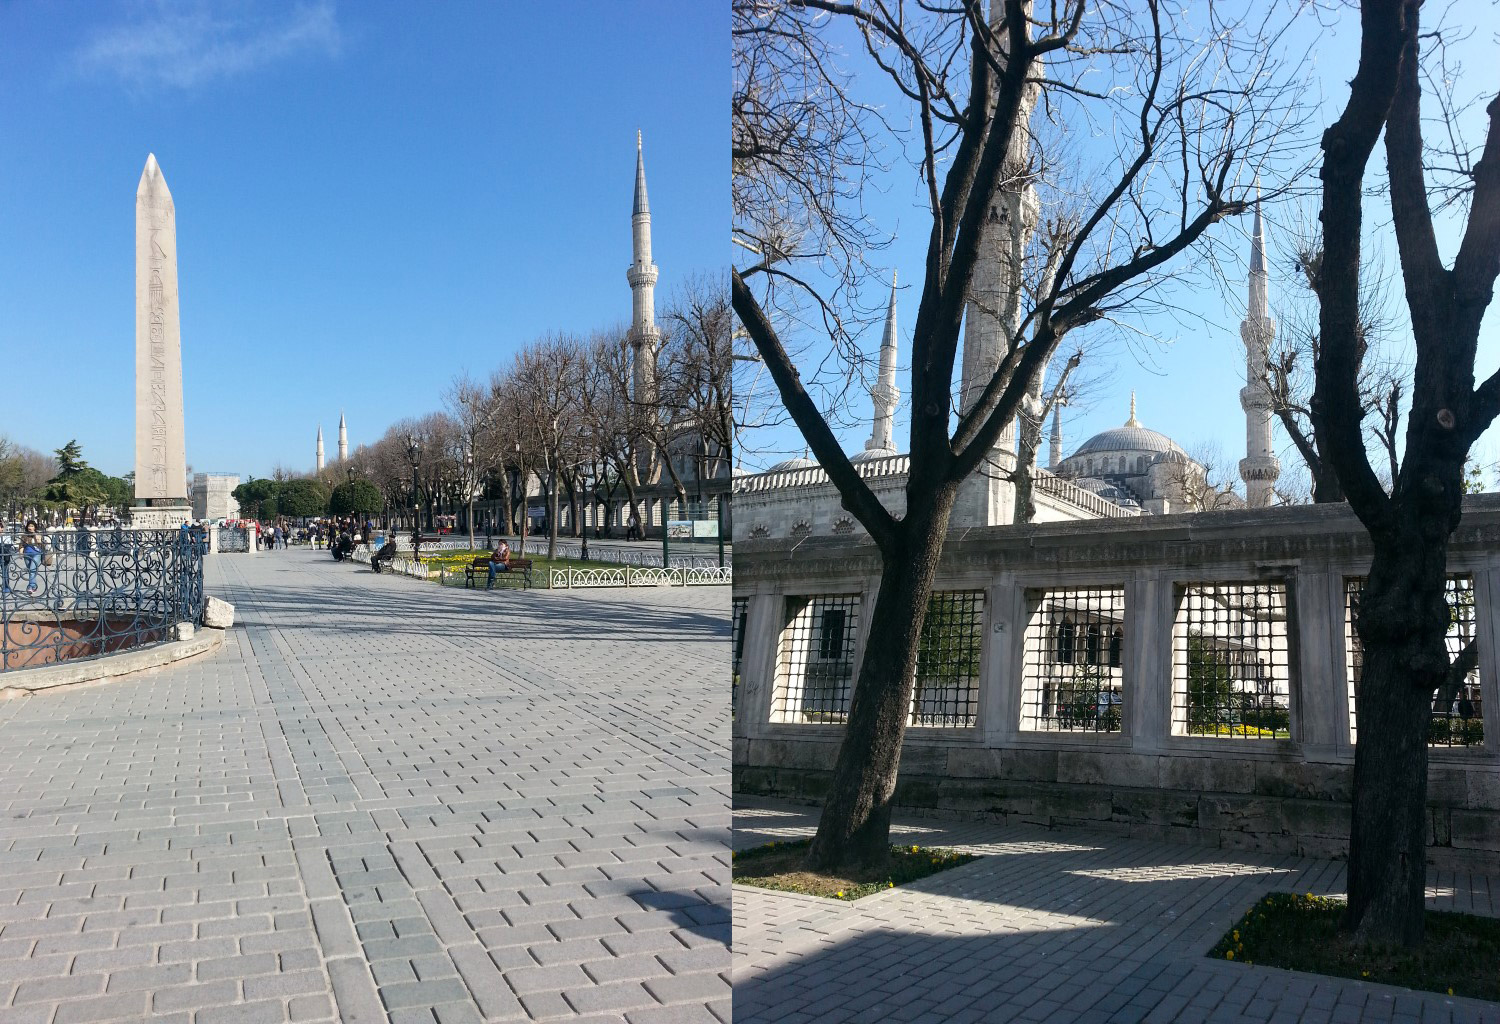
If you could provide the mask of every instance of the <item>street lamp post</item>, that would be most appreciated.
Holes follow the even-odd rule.
[[[413,500],[413,554],[415,558],[420,542],[421,529],[418,483],[418,473],[420,461],[421,447],[420,441],[413,434],[407,434],[407,452],[412,468]]]
[[[517,472],[517,489],[520,499],[520,520],[518,532],[520,548],[519,555],[525,557],[525,546],[529,521],[529,490],[526,470],[522,457],[522,448],[519,439],[515,444]]]

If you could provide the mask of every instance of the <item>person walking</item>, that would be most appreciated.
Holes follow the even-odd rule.
[[[38,579],[38,572],[41,566],[51,563],[52,557],[49,550],[50,544],[45,532],[39,528],[37,520],[28,520],[19,539],[19,544],[24,560],[28,577],[28,594],[35,594],[39,588]]]
[[[627,541],[636,540],[641,540],[641,521],[636,510],[632,507],[627,523]]]

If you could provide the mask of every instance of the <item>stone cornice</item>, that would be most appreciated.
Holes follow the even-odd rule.
[[[1029,570],[1118,571],[1147,567],[1182,569],[1235,562],[1264,568],[1301,563],[1344,563],[1368,560],[1372,551],[1367,533],[1346,504],[1229,511],[995,527],[955,531],[944,546],[940,574]],[[881,570],[877,548],[863,535],[848,537],[765,538],[737,540],[735,554],[736,584],[742,589],[754,583],[817,577],[875,575]],[[1451,554],[1471,557],[1500,551],[1500,496],[1475,495],[1465,499],[1463,518],[1450,543]]]

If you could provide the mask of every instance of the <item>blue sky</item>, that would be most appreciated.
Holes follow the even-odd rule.
[[[462,368],[485,376],[527,342],[552,330],[584,332],[628,321],[631,204],[637,128],[644,132],[660,313],[683,278],[723,267],[728,213],[728,4],[698,0],[545,3],[203,0],[69,4],[21,0],[0,5],[0,135],[5,153],[0,215],[0,352],[9,371],[0,435],[45,451],[76,437],[92,465],[118,475],[133,467],[133,194],[148,152],[155,152],[177,205],[187,456],[194,469],[264,475],[276,464],[310,470],[319,422],[331,457],[341,408],[349,420],[351,446],[375,440],[393,420],[436,410],[449,380]]]
[[[1076,334],[1089,351],[1081,373],[1092,382],[1083,406],[1064,410],[1064,450],[1068,455],[1092,435],[1126,422],[1132,392],[1136,393],[1139,420],[1193,451],[1217,447],[1219,466],[1238,481],[1237,462],[1245,453],[1245,418],[1238,399],[1245,375],[1245,350],[1238,334],[1246,303],[1250,216],[1220,223],[1213,230],[1231,259],[1222,266],[1225,279],[1219,286],[1200,275],[1171,296],[1179,308],[1174,314],[1128,318],[1135,335],[1127,344],[1116,331],[1094,327]],[[897,385],[909,390],[910,329],[916,317],[930,221],[925,205],[926,186],[909,166],[897,162],[875,190],[864,190],[864,209],[884,230],[896,233],[894,244],[870,258],[884,278],[869,284],[863,300],[884,305],[891,269],[899,271],[900,368]],[[1321,11],[1317,19],[1306,8],[1284,41],[1287,60],[1307,52],[1313,89],[1304,98],[1317,108],[1305,135],[1313,144],[1342,108],[1358,57],[1358,11]],[[1292,236],[1305,218],[1316,215],[1316,203],[1303,200],[1266,209],[1272,315],[1287,326],[1290,299],[1304,301],[1288,275]],[[1500,29],[1500,15],[1490,4],[1460,4],[1452,18],[1479,18],[1479,30],[1457,53],[1468,61],[1462,81],[1468,92],[1494,95],[1491,48]],[[788,455],[802,455],[805,443],[792,424],[759,432],[743,456],[746,467],[763,468]],[[860,56],[858,46],[851,46],[844,66],[861,74],[860,85],[898,125],[907,123],[909,109]],[[1367,205],[1368,245],[1389,274],[1397,269],[1387,207],[1379,196]],[[1485,322],[1479,354],[1480,377],[1500,366],[1500,310],[1492,308]],[[847,452],[859,451],[869,436],[870,400],[861,394],[853,409],[864,422],[835,428]],[[1494,428],[1476,445],[1475,454],[1488,466],[1500,461],[1500,445]],[[1285,471],[1299,458],[1277,423],[1273,438]],[[909,424],[905,395],[896,415],[896,446],[906,451]],[[874,359],[883,323],[878,317],[861,336],[861,348]],[[1446,258],[1456,251],[1457,237],[1451,221],[1438,224]],[[1405,317],[1398,279],[1390,284],[1388,313]],[[808,342],[804,334],[811,356],[821,356],[828,348]],[[804,378],[810,375],[816,359],[803,358]],[[1383,166],[1383,149],[1377,149],[1371,170]],[[753,258],[738,251],[732,258],[738,266]],[[1482,141],[1482,131],[1473,131],[1469,141]],[[1482,129],[1483,101],[1477,111]],[[1316,177],[1303,182],[1316,188]]]

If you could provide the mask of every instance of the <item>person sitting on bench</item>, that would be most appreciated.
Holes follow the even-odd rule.
[[[486,589],[494,588],[497,572],[509,572],[510,549],[507,542],[503,539],[499,539],[490,555],[487,585]]]
[[[388,565],[393,562],[397,552],[396,543],[393,536],[383,544],[372,559],[371,564],[375,573],[380,573],[382,561]]]

